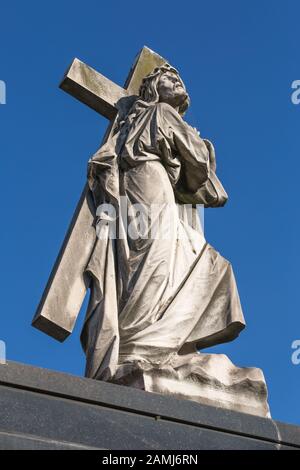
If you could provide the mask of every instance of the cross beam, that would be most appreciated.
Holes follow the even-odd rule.
[[[79,59],[75,58],[65,75],[59,87],[108,119],[113,120],[116,116],[117,111],[116,104],[121,98],[128,97],[128,91],[108,79],[104,76],[82,62]]]
[[[87,185],[83,191],[60,251],[43,294],[32,323],[38,329],[58,340],[63,341],[69,336],[73,329],[88,288],[88,281],[84,276],[84,271],[95,242],[96,235],[94,227],[95,209],[91,193]],[[138,55],[130,71],[123,88],[108,79],[78,59],[74,59],[59,87],[111,121],[106,135],[107,139],[119,110],[119,102],[137,94],[143,78],[151,72],[154,68],[163,64],[166,60],[145,46]]]

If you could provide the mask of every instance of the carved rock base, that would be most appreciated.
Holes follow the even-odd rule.
[[[158,365],[139,361],[132,361],[119,364],[116,373],[111,382],[129,386],[150,392],[164,394],[183,399],[188,399],[204,404],[233,410],[263,417],[270,417],[270,413],[267,398],[267,389],[263,373],[259,368],[240,368],[235,366],[226,355],[195,353],[186,355],[177,355],[167,364]]]

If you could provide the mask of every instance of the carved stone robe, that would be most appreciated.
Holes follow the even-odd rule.
[[[202,139],[171,106],[165,103],[151,104],[138,100],[126,119],[92,158],[89,163],[89,184],[94,196],[96,207],[106,202],[114,205],[116,217],[111,217],[104,211],[98,213],[97,228],[98,237],[86,270],[91,279],[91,294],[81,338],[87,359],[86,376],[104,380],[111,380],[120,365],[135,362],[157,366],[170,363],[178,353],[192,351],[234,339],[244,327],[244,321],[232,267],[216,250],[207,243],[199,226],[186,220],[184,203],[220,206],[226,202],[227,196],[215,173],[215,156],[212,144]],[[159,218],[161,227],[169,232],[166,237],[152,237],[151,230]],[[134,208],[137,202],[147,209],[151,205],[155,207],[154,212],[136,215]],[[110,237],[112,225],[117,222],[117,239]],[[135,236],[130,236],[124,222],[127,217]],[[127,210],[121,210],[121,196],[127,201]]]

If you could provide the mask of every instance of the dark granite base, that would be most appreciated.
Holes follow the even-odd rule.
[[[6,365],[0,365],[0,449],[107,449],[134,450],[143,449],[150,450],[254,449],[300,449],[300,427],[284,424],[273,420],[199,404],[193,402],[132,389],[128,387],[91,380],[11,362]]]

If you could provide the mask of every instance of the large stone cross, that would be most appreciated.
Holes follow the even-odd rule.
[[[87,280],[84,276],[84,271],[92,249],[94,245],[96,236],[93,224],[95,216],[95,209],[89,187],[85,186],[59,254],[56,261],[32,323],[35,327],[58,340],[63,341],[72,332],[88,288]],[[119,109],[118,104],[124,99],[137,95],[143,78],[147,75],[156,67],[167,61],[146,47],[143,47],[129,73],[123,89],[96,71],[79,60],[75,59],[66,73],[60,86],[65,91],[110,120],[110,124],[106,133],[104,140],[108,138]]]

